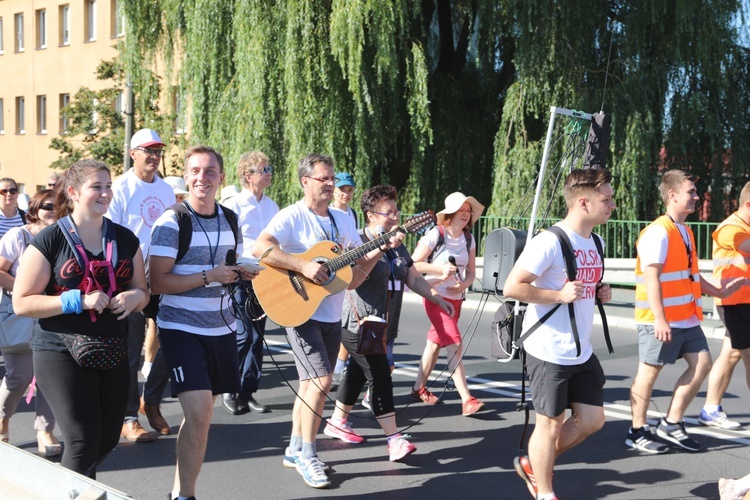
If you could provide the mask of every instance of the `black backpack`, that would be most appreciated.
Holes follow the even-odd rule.
[[[192,221],[186,203],[182,202],[173,205],[165,210],[171,210],[175,212],[177,216],[179,240],[178,245],[178,250],[175,262],[180,261],[186,254],[190,247],[193,233]],[[220,204],[217,204],[222,211],[233,233],[235,240],[235,251],[236,251],[238,240],[238,220],[235,212]],[[152,293],[149,303],[143,310],[144,315],[148,318],[156,318],[161,295]],[[147,260],[146,273],[148,279],[148,257]]]

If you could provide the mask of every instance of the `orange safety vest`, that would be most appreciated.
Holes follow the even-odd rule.
[[[678,227],[667,215],[658,218],[640,233],[639,238],[651,227],[657,225],[663,226],[667,230],[668,240],[667,254],[659,280],[661,285],[662,299],[666,319],[670,323],[688,320],[694,315],[701,321],[703,317],[700,286],[700,279],[695,241],[691,230],[686,227],[690,240],[690,246],[692,257],[692,267],[689,262],[686,244]],[[635,317],[637,323],[652,324],[656,320],[648,302],[645,280],[638,255],[635,268],[636,280]]]
[[[712,234],[713,242],[713,249],[712,256],[714,269],[712,275],[722,283],[739,277],[750,278],[750,256],[743,254],[734,248],[720,246],[718,242],[718,234],[724,228],[732,226],[739,228],[750,235],[750,226],[735,213],[723,221]],[[725,299],[715,299],[716,305],[733,305],[750,303],[750,287],[743,287]]]

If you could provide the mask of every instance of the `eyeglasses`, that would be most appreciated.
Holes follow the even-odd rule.
[[[4,196],[9,194],[12,195],[18,194],[18,192],[19,192],[17,188],[12,188],[8,189],[0,189],[0,195]]]
[[[54,210],[54,203],[42,203],[44,204],[40,204],[39,209],[41,209],[46,211],[50,211]]]
[[[159,149],[155,149],[136,147],[135,150],[141,151],[150,156],[154,156],[159,157],[163,156],[163,150]]]
[[[250,173],[268,174],[272,174],[273,172],[273,166],[267,166],[258,169]]]
[[[309,176],[304,176],[315,180],[324,184],[331,183],[335,182],[335,177],[326,177],[320,178]]]
[[[396,211],[390,211],[392,212],[383,213],[374,211],[371,213],[373,213],[386,217],[390,219],[398,219],[401,213],[401,211],[397,209]]]

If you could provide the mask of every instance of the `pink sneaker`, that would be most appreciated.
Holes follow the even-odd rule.
[[[345,420],[337,425],[332,424],[331,420],[327,419],[327,424],[324,430],[324,434],[330,437],[339,439],[347,443],[356,444],[362,443],[365,439],[359,434],[353,430],[351,424]]]
[[[391,440],[392,441],[388,444],[389,460],[393,462],[398,461],[415,452],[417,448],[402,436],[400,435]]]

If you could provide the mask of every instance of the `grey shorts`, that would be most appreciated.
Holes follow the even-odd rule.
[[[342,327],[340,322],[331,323],[309,320],[298,327],[286,329],[291,348],[295,357],[295,363],[298,373],[299,380],[307,380],[332,374],[341,341]]]
[[[697,353],[709,350],[705,336],[700,326],[685,329],[677,328],[672,328],[672,340],[668,343],[664,343],[656,339],[653,325],[637,324],[639,339],[639,361],[650,365],[661,366],[668,364],[673,364],[680,358],[689,353]]]
[[[601,407],[603,406],[603,387],[606,380],[600,362],[594,354],[585,362],[579,365],[560,365],[544,361],[527,354],[526,363],[531,393],[535,412],[553,418],[558,416],[571,407],[571,403],[578,403]]]

